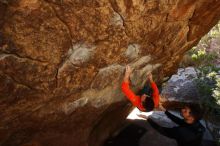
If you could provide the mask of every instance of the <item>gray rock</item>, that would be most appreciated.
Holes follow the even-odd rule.
[[[192,67],[188,67],[184,69],[182,68],[178,69],[178,73],[172,76],[168,82],[165,85],[162,91],[163,98],[164,96],[165,98],[165,102],[166,100],[170,101],[187,102],[198,102],[199,97],[198,90],[195,83],[194,84],[194,80],[197,76],[195,69]]]
[[[104,88],[109,85],[120,84],[121,82],[124,71],[124,67],[120,65],[116,64],[112,64],[114,65],[111,65],[107,67],[100,69],[93,82],[91,86],[93,88],[101,89]]]
[[[84,44],[75,44],[77,45],[73,46],[72,51],[72,53],[71,50],[67,53],[71,53],[70,57],[69,58],[70,62],[74,65],[80,65],[89,61],[89,59],[93,56],[94,50],[95,47],[90,47]]]
[[[126,57],[130,59],[131,60],[132,60],[138,57],[140,49],[139,51],[140,47],[140,45],[136,44],[131,44],[129,45],[128,46],[128,47],[125,53]]]

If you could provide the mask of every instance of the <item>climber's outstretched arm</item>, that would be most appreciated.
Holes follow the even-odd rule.
[[[183,125],[185,123],[184,120],[174,115],[167,111],[165,111],[165,113],[168,117],[169,118],[174,122],[179,125]]]
[[[130,88],[130,76],[132,72],[132,68],[131,70],[130,66],[127,65],[125,71],[125,73],[122,85],[121,86],[122,91],[126,96],[132,103],[136,101],[135,100],[139,97],[136,97],[136,96],[132,90]]]
[[[159,97],[159,91],[157,86],[153,79],[152,74],[150,73],[148,73],[147,77],[150,82],[152,90],[153,90],[153,94],[152,94],[155,106],[156,107],[160,106],[159,105],[160,97],[159,99],[160,95]]]
[[[172,138],[176,139],[178,136],[179,135],[177,129],[175,128],[169,128],[161,126],[155,122],[150,118],[148,118],[148,121],[151,126],[161,134],[170,138]]]

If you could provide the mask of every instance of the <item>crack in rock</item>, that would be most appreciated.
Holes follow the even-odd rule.
[[[43,63],[48,63],[46,61],[38,60],[39,59],[34,59],[30,57],[25,56],[25,57],[19,55],[15,53],[11,53],[0,51],[0,58],[3,58],[8,56],[12,56],[19,59],[24,59],[36,62]]]
[[[52,9],[54,13],[57,18],[58,19],[59,19],[62,24],[67,28],[70,39],[73,44],[72,39],[73,41],[73,39],[71,31],[71,29],[67,23],[61,18],[54,7],[49,1],[45,0],[45,1],[49,6],[50,4],[50,6]],[[62,3],[60,4],[63,4],[63,0],[59,1]]]

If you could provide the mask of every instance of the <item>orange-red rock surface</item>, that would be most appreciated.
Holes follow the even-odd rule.
[[[220,1],[215,0],[93,0],[0,0],[0,145],[7,146],[49,146],[95,146],[99,146],[102,142],[124,119],[130,108],[120,90],[120,84],[122,80],[125,65],[129,64],[135,69],[131,79],[136,90],[141,87],[146,80],[145,74],[150,70],[154,72],[155,77],[160,81],[165,77],[171,75],[177,68],[183,54],[198,42],[202,36],[214,26],[220,18]]]

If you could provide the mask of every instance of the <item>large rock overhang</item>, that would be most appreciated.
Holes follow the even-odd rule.
[[[131,106],[127,105],[127,101],[120,90],[125,65],[129,64],[135,69],[132,75],[133,90],[137,91],[146,81],[146,72],[153,71],[158,83],[165,77],[175,72],[184,53],[199,42],[201,37],[209,31],[220,19],[220,1],[212,0],[147,0],[54,0],[0,0],[0,117],[0,145],[50,145],[99,146],[102,142],[125,118]]]

